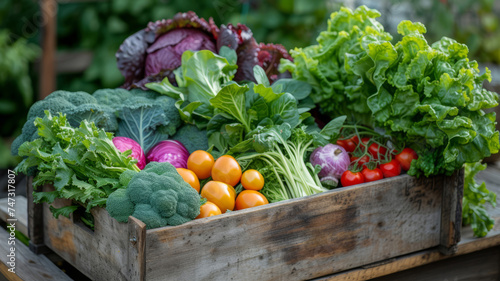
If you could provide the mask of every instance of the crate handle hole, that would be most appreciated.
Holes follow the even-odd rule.
[[[94,218],[92,214],[86,212],[85,208],[81,207],[79,207],[73,214],[73,223],[89,233],[94,234]]]

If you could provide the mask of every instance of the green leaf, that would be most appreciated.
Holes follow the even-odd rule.
[[[232,65],[236,65],[237,61],[237,56],[236,51],[232,49],[227,46],[222,46],[219,50],[218,54],[222,57],[226,58],[229,64]]]
[[[149,151],[156,143],[169,137],[159,133],[156,129],[158,126],[165,125],[165,117],[164,112],[160,105],[138,105],[135,107],[131,106],[122,108],[118,113],[120,120],[118,124],[118,129],[117,136],[122,136],[130,138],[138,142],[145,152]]]
[[[297,108],[297,101],[290,93],[286,93],[270,103],[270,118],[277,117],[281,117],[279,118],[284,122],[288,123],[292,127],[290,128],[295,128],[300,122],[300,115]]]
[[[59,198],[59,194],[58,191],[52,191],[48,192],[33,192],[33,201],[36,203],[51,203],[55,201],[55,199]]]
[[[273,148],[277,144],[285,144],[286,140],[290,138],[291,134],[291,127],[289,123],[282,123],[284,124],[267,127],[260,127],[255,130],[250,136],[253,140],[253,146],[255,150],[260,153],[275,149]]]
[[[259,95],[264,99],[266,103],[269,103],[277,99],[283,95],[283,92],[280,92],[276,93],[273,88],[271,88],[262,84],[255,84],[253,88],[253,92]]]
[[[46,116],[38,121],[39,127],[45,137],[38,138],[31,142],[25,142],[21,147],[20,151],[26,158],[15,170],[26,170],[35,164],[38,172],[33,179],[34,187],[52,183],[56,191],[46,192],[33,192],[35,202],[45,202],[50,203],[59,198],[71,199],[83,206],[88,210],[95,204],[103,204],[110,193],[110,189],[118,186],[118,179],[124,171],[139,171],[135,164],[137,160],[129,159],[130,151],[122,153],[116,149],[111,140],[112,134],[108,133],[85,120],[81,122],[80,127],[76,129],[70,126],[63,115],[53,117],[46,111]],[[76,206],[69,206],[59,209],[51,208],[55,216],[63,215],[67,216],[77,208]]]
[[[396,51],[393,47],[391,43],[387,42],[383,42],[378,44],[369,44],[367,52],[368,56],[374,61],[374,67],[367,71],[367,75],[372,82],[376,85],[377,89],[379,89],[387,79],[385,73],[390,66],[395,63],[398,57],[398,53]]]
[[[282,78],[273,83],[271,87],[275,93],[290,93],[299,101],[309,96],[312,90],[311,85],[305,82],[293,79],[287,78]]]
[[[426,29],[424,25],[422,23],[418,22],[414,23],[410,21],[406,20],[399,22],[397,29],[398,33],[404,36],[409,35],[413,33],[422,34],[426,33]]]
[[[212,51],[204,50],[193,52],[188,50],[183,53],[182,58],[182,73],[187,85],[187,88],[189,92],[188,99],[191,102],[202,102],[208,104],[210,99],[216,96],[221,89],[223,84],[231,81],[236,71],[237,66],[229,63],[227,59],[211,52]]]
[[[256,64],[253,68],[254,76],[258,84],[266,87],[270,87],[270,84],[266,74],[264,70],[261,66],[257,65]]]
[[[224,87],[215,97],[210,100],[211,105],[215,108],[219,109],[225,112],[240,122],[244,127],[246,132],[250,131],[249,117],[245,109],[245,92],[249,90],[247,86],[240,86],[237,84],[231,84]]]
[[[326,124],[320,132],[320,134],[330,138],[333,136],[338,136],[343,125],[347,117],[345,116],[341,116],[332,120]]]
[[[78,208],[78,206],[67,206],[59,208],[56,208],[52,206],[49,206],[49,208],[53,215],[56,219],[61,215],[66,217],[69,218],[70,214],[77,210]]]
[[[468,163],[464,165],[464,170],[465,174],[464,181],[464,190],[462,214],[462,221],[464,225],[471,225],[475,236],[482,237],[486,235],[494,226],[494,221],[488,214],[485,208],[486,203],[491,204],[494,208],[496,205],[496,194],[487,189],[485,183],[478,184],[475,180],[477,173],[486,169],[486,164],[482,164],[479,162],[474,163]]]
[[[167,77],[162,80],[162,82],[158,83],[149,83],[145,84],[146,87],[159,93],[165,95],[169,96],[175,99],[181,99],[181,97],[184,102],[184,97],[187,93],[187,89],[185,88],[180,87],[176,87],[172,85]]]

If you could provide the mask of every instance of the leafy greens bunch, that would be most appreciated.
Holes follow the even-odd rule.
[[[43,111],[47,110],[54,115],[61,113],[65,114],[70,125],[77,128],[83,120],[94,123],[98,128],[103,129],[107,132],[112,132],[116,135],[130,138],[138,142],[142,148],[146,152],[157,143],[175,134],[177,129],[182,124],[178,111],[175,106],[175,100],[167,96],[161,95],[152,91],[145,91],[138,89],[129,90],[121,89],[100,89],[92,94],[81,92],[55,91],[45,98],[32,105],[28,113],[27,120],[22,129],[22,134],[18,136],[12,145],[11,150],[13,155],[18,155],[18,149],[25,142],[33,141],[40,137],[34,122],[38,118],[42,118],[46,115]]]
[[[239,116],[242,127],[247,134],[250,130],[250,120],[242,120],[242,118],[256,120],[261,118],[263,114],[267,117],[269,108],[266,104],[274,101],[287,92],[291,96],[283,97],[280,102],[293,103],[298,111],[293,113],[293,118],[298,120],[298,115],[305,112],[314,107],[314,104],[309,97],[311,89],[307,83],[290,79],[280,79],[271,86],[264,70],[259,66],[254,67],[252,76],[257,80],[257,84],[249,81],[240,83],[249,86],[244,89],[235,89],[240,86],[233,79],[237,69],[236,61],[237,57],[235,51],[223,46],[218,55],[208,50],[194,51],[185,51],[182,56],[182,65],[174,72],[178,87],[174,86],[167,77],[161,83],[149,83],[145,86],[164,95],[174,98],[182,120],[187,123],[196,125],[198,128],[211,130],[228,122],[230,118],[224,118],[218,117],[214,119],[221,111],[222,104],[228,101],[234,105],[236,103],[237,110],[241,110],[246,106],[252,112],[250,117]],[[271,112],[279,115],[290,106],[284,107]],[[247,95],[247,101],[241,104],[240,95]],[[232,94],[239,96],[233,100]],[[263,97],[259,99],[259,92]],[[262,105],[266,108],[258,108]],[[243,131],[238,128],[238,132]],[[251,93],[246,94],[247,90]]]
[[[181,66],[174,71],[177,86],[175,86],[169,81],[168,77],[164,79],[159,83],[149,83],[145,86],[159,93],[174,98],[176,101],[175,105],[183,121],[190,124],[195,124],[199,129],[204,129],[213,115],[213,111],[209,104],[209,100],[217,95],[224,85],[232,81],[236,72],[237,67],[236,62],[236,53],[227,47],[222,47],[218,55],[208,50],[203,50],[195,52],[188,50],[183,53]]]
[[[300,81],[286,80],[279,80],[271,86],[264,75],[258,75],[260,70],[257,66],[254,70],[260,84],[251,83],[242,86],[235,83],[226,86],[209,102],[217,114],[209,121],[207,131],[210,143],[220,151],[224,151],[235,156],[239,163],[263,171],[267,183],[262,192],[272,202],[301,197],[326,191],[317,177],[318,170],[309,163],[308,157],[314,148],[325,145],[336,138],[346,118],[342,116],[331,121],[320,131],[310,114],[304,94],[309,92],[310,88],[305,87]]]
[[[485,114],[484,110],[498,105],[498,94],[483,89],[482,84],[485,79],[491,80],[490,70],[480,75],[477,62],[467,60],[468,50],[466,46],[448,38],[444,38],[429,46],[423,35],[427,29],[421,24],[403,20],[398,27],[398,32],[404,37],[394,45],[387,41],[373,40],[367,37],[362,46],[367,52],[362,56],[357,56],[355,60],[348,60],[347,68],[362,78],[361,86],[372,93],[366,102],[373,117],[373,126],[383,128],[393,139],[394,143],[405,144],[414,148],[421,157],[414,163],[408,173],[412,175],[424,174],[426,176],[441,174],[449,175],[454,171],[463,167],[464,163],[474,163],[497,152],[500,148],[499,139],[499,132],[495,130],[495,113]],[[432,159],[425,155],[433,155]]]
[[[77,129],[71,126],[65,115],[52,116],[48,110],[44,118],[38,118],[34,121],[39,137],[33,141],[23,143],[19,148],[19,155],[26,158],[16,167],[15,171],[25,173],[32,167],[38,167],[38,172],[32,181],[34,189],[49,183],[54,185],[55,191],[37,191],[33,193],[34,203],[52,203],[57,198],[63,198],[70,199],[89,210],[93,207],[100,206],[105,206],[107,198],[114,190],[122,187],[119,181],[120,175],[126,171],[133,170],[138,172],[139,168],[134,164],[138,161],[130,157],[131,151],[122,153],[116,149],[112,141],[112,134],[106,132],[102,129],[98,129],[94,123],[83,120]],[[56,218],[60,215],[67,216],[78,208],[78,204],[57,209],[51,206],[50,208]]]
[[[485,169],[486,169],[486,164],[477,163],[469,163],[464,165],[465,178],[464,183],[464,191],[462,215],[462,221],[464,225],[471,225],[475,236],[482,237],[486,235],[488,231],[492,229],[494,225],[494,221],[488,214],[485,208],[485,204],[488,203],[495,208],[496,204],[496,194],[487,189],[485,183],[478,184],[475,180],[477,173]]]
[[[427,31],[422,24],[404,21],[399,24],[398,32],[404,37],[393,46],[390,34],[385,33],[375,18],[381,14],[362,5],[353,12],[346,7],[332,14],[328,27],[318,38],[318,45],[291,51],[295,63],[282,61],[282,70],[290,70],[296,79],[307,81],[313,86],[312,98],[319,104],[322,111],[332,117],[346,114],[355,121],[382,129],[386,135],[391,135],[394,145],[412,147],[421,157],[413,163],[408,173],[412,175],[425,175],[450,174],[467,163],[474,163],[497,152],[500,148],[499,133],[495,129],[495,113],[486,113],[482,110],[498,105],[498,95],[482,88],[483,81],[491,79],[490,70],[481,75],[476,61],[468,61],[468,47],[446,37],[430,46],[422,35]]]
[[[306,82],[290,79],[280,79],[271,85],[263,69],[255,65],[253,75],[257,82],[237,83],[231,80],[231,75],[224,74],[223,69],[227,69],[232,59],[228,60],[203,49],[197,52],[186,51],[183,56],[183,63],[175,75],[181,87],[174,87],[166,78],[160,83],[151,83],[146,86],[161,93],[178,99],[176,105],[185,121],[194,123],[199,127],[206,127],[209,143],[219,153],[230,154],[246,166],[258,167],[261,171],[270,171],[266,175],[266,186],[262,192],[267,195],[270,201],[278,201],[291,198],[296,198],[325,191],[316,175],[318,170],[306,161],[312,149],[320,145],[326,145],[339,131],[346,117],[334,120],[321,131],[308,111],[315,106],[309,96],[311,88]],[[218,68],[223,70],[213,74],[203,70],[210,65],[210,58],[216,58],[225,63]],[[203,58],[192,64],[188,62],[196,57]],[[229,51],[227,57],[235,57]]]
[[[329,21],[327,30],[321,32],[317,39],[318,44],[302,48],[296,48],[290,51],[294,61],[281,59],[280,71],[290,71],[294,79],[308,82],[312,87],[311,99],[319,106],[322,113],[331,118],[346,115],[351,119],[353,112],[355,116],[352,121],[365,123],[370,120],[371,113],[365,101],[372,93],[365,91],[359,83],[359,76],[349,71],[346,65],[348,60],[354,60],[358,57],[363,56],[366,52],[362,45],[364,39],[387,41],[392,40],[392,36],[384,30],[382,25],[375,20],[381,14],[377,11],[364,6],[360,6],[354,12],[348,8],[343,7],[337,12],[332,13]]]

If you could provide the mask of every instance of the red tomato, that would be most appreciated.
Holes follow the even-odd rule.
[[[343,187],[359,184],[364,183],[365,181],[363,174],[360,172],[352,172],[348,170],[347,170],[342,174],[341,179],[341,183]]]
[[[364,168],[361,172],[363,175],[365,179],[365,182],[369,182],[379,180],[384,178],[382,171],[380,168],[371,169],[367,168]]]
[[[363,165],[369,162],[370,162],[370,157],[367,155],[365,155],[360,158],[361,157],[352,156],[350,159],[351,163],[357,161],[357,167],[366,167],[366,165]]]
[[[380,165],[380,169],[381,169],[383,174],[385,178],[397,176],[401,174],[401,166],[399,162],[395,159],[392,159],[391,161]]]
[[[363,151],[365,147],[365,146],[370,140],[370,138],[366,137],[361,138],[361,144],[359,143],[359,139],[357,135],[356,135],[350,139],[357,145],[359,144],[360,147]]]
[[[414,159],[418,159],[418,155],[417,154],[413,149],[409,148],[404,148],[401,153],[397,154],[395,157],[396,160],[400,163],[403,170],[407,171],[410,169],[411,163]]]
[[[369,153],[373,156],[374,159],[383,159],[387,151],[387,149],[386,148],[381,146],[377,143],[373,142],[368,148]]]
[[[354,151],[356,147],[356,143],[351,139],[349,139],[339,140],[341,139],[337,140],[337,145],[341,146],[342,147],[348,152],[352,152]]]

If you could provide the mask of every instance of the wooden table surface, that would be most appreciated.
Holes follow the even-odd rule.
[[[456,254],[450,256],[446,256],[439,253],[438,249],[429,249],[376,263],[328,276],[315,279],[319,281],[334,280],[376,280],[380,281],[403,280],[407,281],[418,280],[500,280],[500,202],[495,208],[491,207],[486,208],[495,221],[495,225],[485,238],[475,238],[470,227],[462,227],[462,238]],[[6,252],[8,254],[9,248],[6,242],[9,235],[5,229],[1,228],[0,233],[0,280],[22,280],[26,281],[57,280],[82,280],[81,275],[65,274],[66,269],[55,266],[53,254],[50,260],[46,255],[35,255],[21,242],[16,243],[16,275],[8,272]],[[496,193],[500,199],[500,162],[490,163],[487,169],[479,174],[477,180],[486,182],[487,188]],[[0,208],[0,218],[5,219],[4,209]],[[20,199],[16,208],[21,208],[24,201]],[[0,199],[0,206],[5,206],[5,199]],[[20,226],[19,230],[24,231],[26,226]],[[20,219],[20,223],[25,223],[25,219]]]

